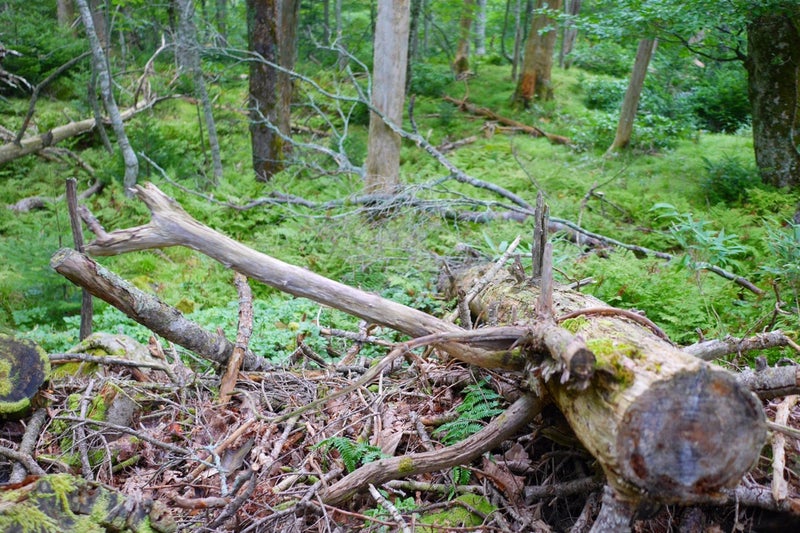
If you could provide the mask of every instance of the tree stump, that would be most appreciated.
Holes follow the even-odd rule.
[[[0,334],[0,417],[15,417],[24,416],[31,404],[31,400],[48,377],[50,373],[50,361],[45,351],[33,341],[25,340],[19,340],[4,334]]]

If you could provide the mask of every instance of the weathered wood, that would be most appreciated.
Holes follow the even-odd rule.
[[[386,326],[413,337],[419,337],[434,333],[463,331],[457,325],[434,317],[426,313],[334,281],[302,268],[284,262],[254,250],[198,222],[189,215],[174,201],[149,182],[144,186],[136,186],[135,192],[151,211],[152,221],[147,225],[100,234],[85,249],[90,255],[107,256],[133,251],[174,246],[183,246],[196,250],[245,275],[294,296],[304,297],[380,325]],[[486,368],[522,369],[525,358],[509,352],[490,352],[450,343],[440,345],[455,358]]]
[[[93,260],[76,251],[65,248],[56,252],[51,259],[50,265],[57,272],[93,295],[116,307],[129,317],[170,341],[182,346],[211,361],[221,364],[228,360],[235,346],[223,336],[206,330],[197,324],[185,318],[181,312],[161,301],[157,298],[140,290]],[[243,366],[248,369],[257,369],[262,367],[263,360],[248,351]]]
[[[766,438],[766,423],[761,403],[731,373],[683,352],[649,328],[590,296],[567,290],[555,290],[553,296],[553,309],[556,317],[584,308],[606,308],[609,313],[580,315],[562,322],[562,326],[583,339],[596,358],[594,374],[586,391],[576,391],[555,379],[548,379],[546,388],[585,447],[597,458],[618,498],[634,501],[649,499],[666,503],[688,503],[713,499],[724,489],[735,486],[756,461]],[[502,271],[470,305],[474,316],[486,316],[491,308],[501,324],[530,322],[533,318],[537,287],[519,282]],[[461,276],[462,281],[481,277],[481,271],[476,269]]]

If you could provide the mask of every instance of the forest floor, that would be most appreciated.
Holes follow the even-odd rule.
[[[151,341],[150,352],[163,358],[162,370],[105,364],[95,372],[74,372],[52,381],[40,431],[36,447],[31,454],[51,472],[82,473],[83,477],[115,488],[131,500],[159,500],[169,512],[158,520],[164,530],[257,532],[262,531],[588,531],[599,507],[604,475],[576,439],[557,408],[548,408],[515,437],[466,466],[389,481],[376,491],[360,493],[339,507],[324,504],[319,493],[349,471],[370,460],[442,448],[449,435],[436,430],[457,420],[455,432],[471,424],[473,432],[489,419],[480,419],[481,414],[494,414],[518,396],[523,376],[476,369],[462,363],[412,355],[379,378],[375,384],[277,424],[273,419],[354,382],[368,367],[369,361],[358,356],[361,342],[353,342],[341,362],[320,367],[321,358],[299,338],[295,355],[286,366],[261,372],[241,372],[232,401],[220,404],[218,394],[219,380],[216,374],[195,372]],[[787,531],[798,524],[797,513],[772,513],[730,500],[717,506],[643,509],[634,532],[702,531]],[[742,483],[769,491],[772,480],[772,453],[768,444],[757,466]],[[789,494],[798,494],[798,441],[790,438],[786,446]],[[776,405],[789,401],[788,425],[800,430],[800,412],[795,398],[765,403],[768,418],[774,421]],[[4,423],[0,442],[19,444],[27,430],[23,421]],[[101,419],[100,425],[84,422],[88,419]],[[474,407],[459,410],[466,400]]]

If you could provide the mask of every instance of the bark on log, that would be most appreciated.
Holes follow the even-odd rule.
[[[184,246],[198,251],[218,261],[227,267],[294,296],[304,297],[380,325],[386,326],[413,337],[419,337],[434,333],[461,332],[461,328],[454,324],[434,317],[426,313],[334,281],[302,268],[288,264],[252,249],[201,224],[190,216],[174,201],[149,182],[143,186],[136,185],[135,192],[151,211],[152,221],[146,225],[102,234],[86,246],[86,253],[98,256],[108,256],[133,251],[174,246]],[[520,370],[524,365],[524,358],[510,351],[492,352],[448,342],[441,345],[450,355],[463,361],[483,367]]]
[[[666,503],[687,503],[708,501],[718,497],[724,489],[734,487],[757,460],[766,438],[765,416],[760,401],[729,372],[683,352],[640,321],[615,312],[597,298],[567,290],[556,290],[552,298],[556,317],[585,308],[606,308],[607,312],[578,315],[561,323],[562,327],[583,338],[596,357],[595,372],[587,389],[578,393],[553,378],[546,382],[547,389],[582,443],[597,459],[617,497],[635,502],[645,499]],[[502,270],[492,282],[470,305],[474,316],[496,316],[499,324],[526,323],[535,318],[536,286],[519,282]],[[457,277],[462,291],[483,274],[474,269]]]

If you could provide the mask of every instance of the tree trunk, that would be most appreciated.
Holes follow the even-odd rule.
[[[406,71],[406,76],[405,91],[408,95],[413,74],[414,61],[419,55],[418,49],[419,43],[419,23],[423,1],[421,0],[411,0],[410,10],[408,57]]]
[[[459,25],[460,30],[456,53],[453,65],[453,71],[456,78],[459,79],[469,71],[469,60],[470,34],[475,8],[474,0],[464,0]]]
[[[212,159],[213,182],[216,186],[223,177],[223,169],[221,161],[220,149],[211,102],[207,90],[200,60],[199,49],[196,27],[194,21],[194,5],[192,0],[175,0],[179,16],[177,31],[176,54],[180,70],[188,72],[193,80],[195,94],[201,102],[208,135],[209,147]]]
[[[800,84],[800,9],[794,7],[793,14],[777,13],[765,14],[751,21],[747,26],[748,38],[748,56],[746,62],[749,82],[749,93],[751,105],[755,156],[763,181],[776,187],[796,187],[800,186],[800,108],[798,88]]]
[[[125,165],[125,171],[123,181],[126,194],[132,194],[130,190],[136,184],[138,173],[138,160],[131,146],[125,131],[122,118],[113,94],[109,69],[106,56],[104,52],[98,35],[95,30],[92,14],[86,0],[75,0],[91,47],[93,59],[93,67],[98,77],[100,91],[104,106],[112,124]]]
[[[405,95],[405,81],[410,15],[410,0],[379,0],[374,47],[372,94],[372,105],[388,120],[397,125],[401,125]],[[399,172],[401,137],[391,129],[377,113],[371,111],[368,142],[368,153],[365,166],[365,192],[370,193],[393,194],[400,185]]]
[[[216,0],[215,20],[217,32],[217,42],[218,46],[226,46],[228,41],[227,28],[227,0]]]
[[[624,149],[629,145],[639,102],[651,56],[656,45],[656,40],[650,39],[642,39],[639,43],[631,78],[623,100],[617,130],[614,141],[607,151],[607,155]]]
[[[577,27],[572,19],[568,19],[563,31],[563,35],[559,57],[559,66],[562,68],[569,68],[571,61],[567,59],[574,47],[578,31]],[[579,14],[581,5],[581,0],[568,0],[565,10],[567,15],[575,17]]]
[[[513,81],[517,81],[518,70],[520,62],[523,41],[522,6],[522,0],[516,0],[514,12],[515,18],[515,30],[511,78]]]
[[[257,180],[268,181],[284,168],[284,137],[290,136],[290,108],[292,83],[289,75],[276,69],[274,64],[292,70],[295,53],[294,41],[296,33],[297,11],[299,4],[297,0],[247,0],[249,49],[260,55],[265,61],[251,61],[250,66],[249,95],[251,143],[253,167]]]
[[[487,0],[477,0],[477,8],[475,34],[475,52],[476,56],[482,56],[486,55],[486,33],[487,11]]]
[[[537,10],[545,8],[545,3],[554,16],[552,17],[547,14],[537,13],[533,19],[525,48],[525,54],[522,69],[515,93],[514,101],[528,108],[535,97],[541,100],[549,100],[553,98],[553,92],[551,84],[551,73],[555,43],[557,35],[555,17],[561,8],[561,0],[554,0],[550,2],[543,0],[537,0],[536,5]]]

